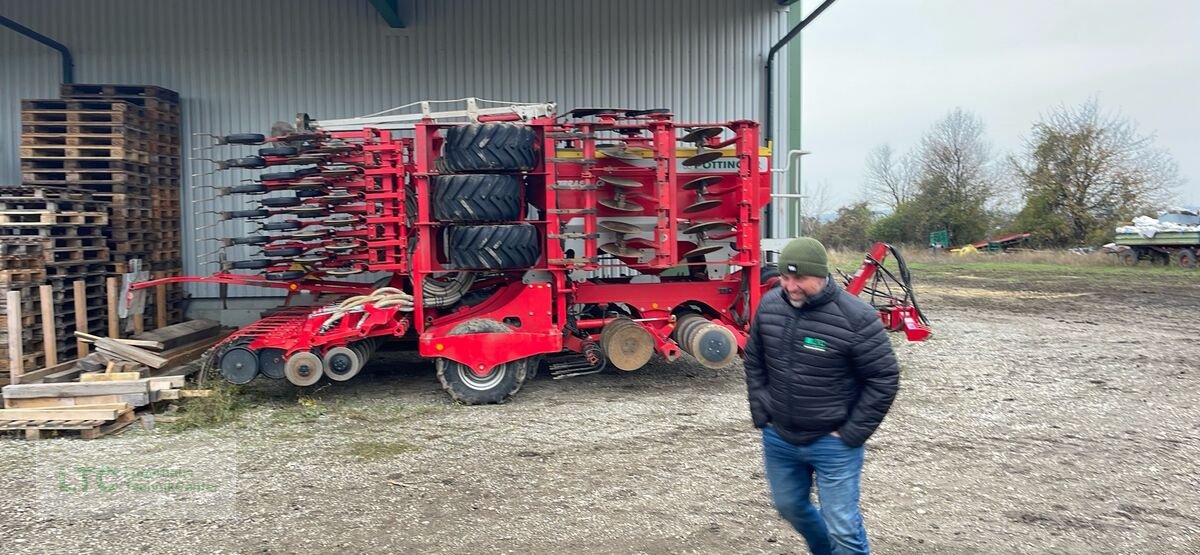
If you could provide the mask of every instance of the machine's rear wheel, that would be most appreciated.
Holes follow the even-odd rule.
[[[474,124],[452,127],[447,131],[443,155],[445,168],[456,173],[479,172],[503,172],[532,170],[537,166],[536,133],[532,126],[494,123],[492,124]]]
[[[444,389],[457,401],[471,405],[502,403],[518,391],[526,380],[528,372],[528,364],[523,360],[512,361],[498,365],[482,374],[477,373],[467,365],[445,358],[436,360],[437,376]],[[511,328],[495,320],[477,319],[461,323],[451,330],[450,335],[460,335],[478,333],[511,333]]]
[[[1135,266],[1138,262],[1138,253],[1133,249],[1127,249],[1129,250],[1121,251],[1117,256],[1121,264],[1127,266]]]
[[[457,226],[450,228],[448,240],[448,255],[451,263],[458,269],[495,269],[528,268],[534,266],[541,255],[537,231],[534,226],[527,224],[510,225],[472,226]]]
[[[1196,254],[1189,249],[1184,248],[1178,251],[1174,254],[1174,258],[1178,266],[1182,268],[1195,270],[1197,267],[1197,261]]]
[[[521,216],[521,180],[517,175],[476,174],[464,175],[438,176],[434,178],[434,213],[437,220],[457,222],[499,222],[519,220]]]

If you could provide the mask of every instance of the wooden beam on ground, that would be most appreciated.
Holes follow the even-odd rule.
[[[23,344],[22,340],[23,332],[21,308],[21,292],[9,290],[6,296],[8,346],[9,352],[9,370],[11,383],[19,385],[23,372]]]
[[[211,320],[193,320],[146,332],[135,337],[139,342],[139,346],[156,351],[162,351],[188,345],[221,333],[221,327],[219,323]]]
[[[106,278],[106,286],[108,306],[108,335],[113,338],[120,337],[118,304],[119,300],[119,291],[118,278],[112,277]]]
[[[115,409],[0,409],[0,420],[115,420],[120,412]]]
[[[189,390],[185,389],[183,390],[179,390],[179,396],[182,398],[211,397],[212,393],[212,389],[203,389]]]
[[[98,349],[110,352],[121,358],[123,358],[144,364],[153,368],[161,368],[167,365],[169,360],[144,349],[123,344],[108,338],[101,338],[95,341],[95,345]]]
[[[146,406],[149,402],[149,393],[139,393],[137,394],[105,395],[91,395],[68,397],[11,398],[4,399],[4,408],[67,408],[75,406],[119,404],[137,407]]]
[[[75,366],[76,360],[71,360],[24,374],[21,378],[21,384],[36,383],[43,381],[46,376],[71,369]]]
[[[55,313],[53,301],[53,288],[49,285],[39,285],[41,317],[43,332],[43,344],[46,361],[46,366],[53,366],[57,365],[57,343],[55,319]]]
[[[85,373],[80,375],[80,383],[119,381],[125,381],[141,379],[141,372],[112,372],[110,373]]]
[[[73,281],[74,302],[76,323],[76,330],[88,333],[88,328],[86,294],[86,283],[82,280]],[[77,339],[77,344],[78,356],[81,357],[88,355],[88,345],[83,341]]]
[[[4,386],[2,392],[4,398],[70,397],[75,396],[114,395],[148,393],[149,385],[144,379],[134,381],[82,383],[77,382],[59,383],[25,384]]]

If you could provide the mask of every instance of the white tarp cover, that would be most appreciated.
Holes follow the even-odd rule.
[[[1140,216],[1133,218],[1132,225],[1126,226],[1121,226],[1116,228],[1116,233],[1121,234],[1138,234],[1146,238],[1153,238],[1157,232],[1193,232],[1200,231],[1200,225],[1186,225],[1170,222],[1163,222],[1157,219],[1146,216]]]

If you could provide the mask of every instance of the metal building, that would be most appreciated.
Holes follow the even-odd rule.
[[[274,121],[290,121],[300,111],[321,119],[368,114],[417,100],[474,97],[500,100],[557,102],[561,111],[583,106],[670,107],[684,121],[761,120],[764,114],[764,65],[768,51],[788,30],[788,0],[295,0],[89,0],[0,0],[0,14],[65,44],[74,56],[76,82],[158,85],[180,92],[185,156],[193,132],[267,131]],[[18,183],[19,103],[22,98],[56,98],[61,75],[59,53],[14,32],[0,30],[0,182]],[[241,207],[193,202],[199,185],[229,184],[249,176],[237,171],[187,178],[206,169],[208,162],[184,160],[184,255],[187,274],[208,274],[216,267],[198,259],[207,238],[240,234],[233,220],[216,226],[209,211]],[[786,59],[776,62],[774,104],[776,164],[781,165],[788,146],[789,97]],[[189,291],[197,297],[215,297],[215,286],[192,284]],[[270,292],[234,289],[233,296],[260,296]]]

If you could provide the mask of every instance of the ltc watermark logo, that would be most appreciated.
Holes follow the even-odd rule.
[[[111,460],[83,460],[79,454],[53,454],[41,462],[36,481],[39,508],[47,513],[76,518],[110,518],[114,514],[146,518],[187,519],[212,519],[237,518],[238,473],[235,453],[197,453],[185,448],[179,452],[165,455],[161,464],[148,461],[131,463],[115,458]]]
[[[57,470],[57,489],[59,493],[78,494],[98,494],[122,492],[159,493],[182,493],[195,492],[214,493],[219,491],[220,485],[214,481],[209,481],[196,476],[194,470],[171,468],[137,470],[106,466],[100,467],[84,466]]]

